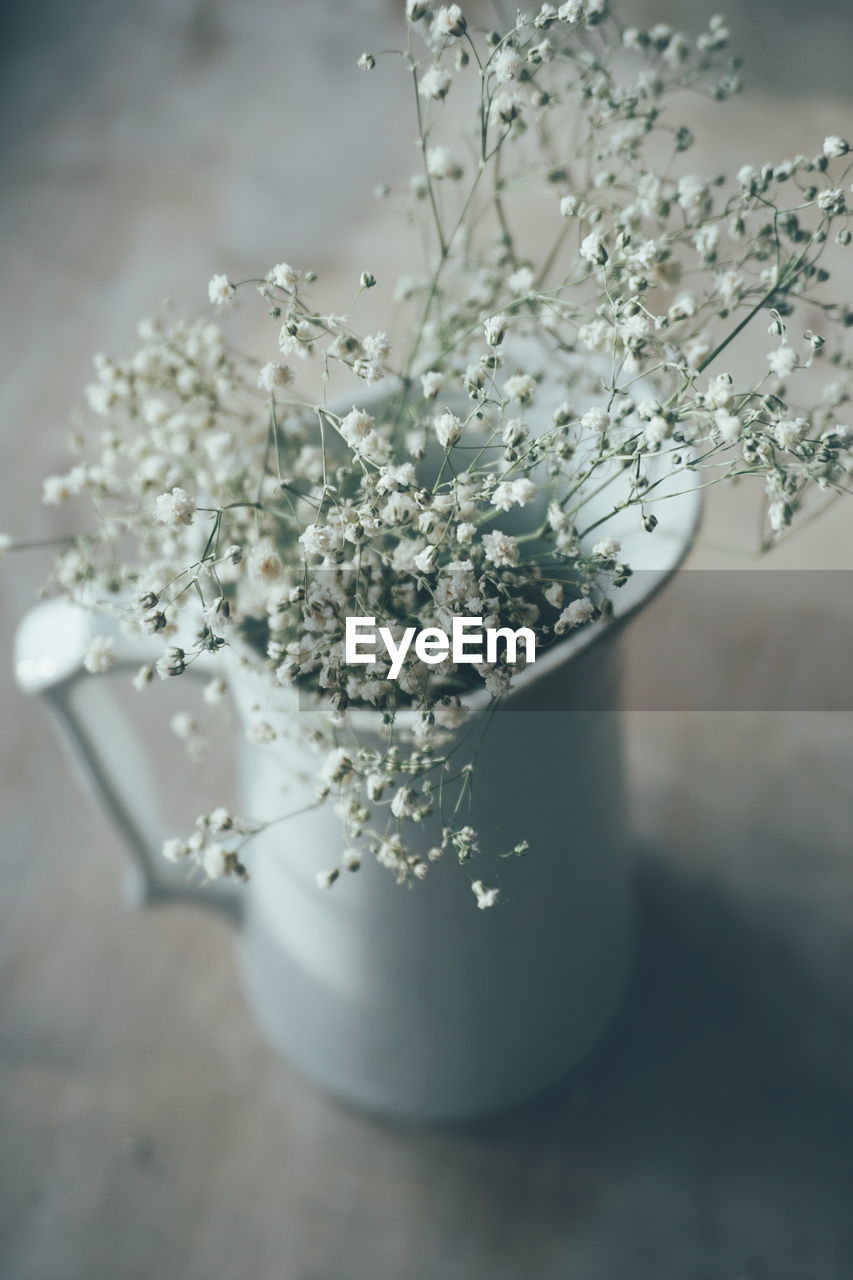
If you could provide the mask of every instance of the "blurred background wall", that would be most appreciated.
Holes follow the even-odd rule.
[[[732,49],[743,55],[748,82],[755,88],[803,98],[838,97],[851,100],[850,78],[847,51],[850,34],[850,7],[844,0],[818,0],[813,4],[804,4],[794,0],[740,0],[736,3],[718,5],[709,0],[629,0],[623,11],[639,24],[666,21],[685,30],[702,27],[713,13],[723,13],[732,29]]]

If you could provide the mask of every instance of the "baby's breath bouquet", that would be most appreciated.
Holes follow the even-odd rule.
[[[534,654],[496,646],[480,663],[458,662],[440,646],[408,651],[395,672],[392,655],[408,629],[449,631],[453,617],[475,618],[494,631],[533,631],[537,652],[579,628],[606,627],[614,597],[632,573],[607,523],[629,519],[652,539],[666,529],[667,497],[685,487],[756,476],[764,495],[764,544],[771,545],[818,493],[847,493],[853,468],[853,435],[838,419],[850,396],[851,362],[830,340],[853,316],[826,295],[825,249],[848,244],[849,149],[842,137],[827,137],[814,153],[741,168],[733,179],[699,173],[690,160],[695,137],[679,116],[686,94],[703,95],[711,130],[715,106],[739,88],[722,17],[694,39],[668,27],[627,28],[602,0],[574,0],[509,17],[501,30],[482,29],[459,7],[408,1],[405,49],[360,56],[362,71],[398,76],[419,132],[419,169],[406,186],[376,193],[412,227],[420,265],[404,279],[389,282],[374,262],[340,313],[318,308],[315,272],[282,261],[253,281],[212,276],[209,311],[184,320],[166,313],[139,326],[140,348],[126,360],[98,355],[88,396],[93,428],[79,431],[72,469],[44,481],[45,503],[88,498],[97,520],[59,554],[54,580],[75,602],[110,612],[156,647],[135,685],[205,669],[207,702],[220,701],[226,686],[215,665],[225,651],[260,674],[272,694],[289,696],[316,758],[316,804],[334,804],[343,825],[340,861],[319,878],[325,886],[372,855],[402,881],[423,877],[441,855],[460,860],[481,908],[497,898],[490,858],[525,852],[493,847],[465,822],[466,798],[476,786],[477,737]],[[251,841],[262,826],[221,807],[200,817],[192,836],[168,841],[164,853],[210,878],[251,873]],[[393,643],[359,664],[346,660],[345,626],[352,617],[373,619]],[[732,376],[728,359],[748,324],[769,333],[761,360],[748,377]],[[269,339],[257,360],[243,351],[238,326],[251,306],[269,315]],[[387,332],[359,328],[363,294],[387,295]],[[115,642],[104,637],[88,651],[89,670],[109,670]],[[275,750],[276,728],[260,714],[249,733]],[[417,828],[438,815],[441,840],[424,849]],[[198,729],[188,712],[172,723],[192,747]],[[367,708],[383,733],[365,740],[358,726]],[[806,373],[820,357],[828,377]],[[469,722],[479,692],[481,724]]]

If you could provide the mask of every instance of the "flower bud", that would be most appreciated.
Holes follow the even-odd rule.
[[[467,22],[458,4],[454,4],[447,7],[443,7],[438,11],[435,21],[435,30],[439,36],[461,38],[467,30]]]
[[[156,663],[156,668],[161,678],[166,678],[180,675],[186,670],[185,652],[179,647],[170,647]]]
[[[164,629],[167,624],[167,620],[166,615],[161,611],[153,610],[146,614],[143,620],[143,624],[148,632],[154,634]]]
[[[501,344],[505,336],[507,328],[507,317],[501,314],[489,317],[484,322],[484,330],[486,341],[490,346],[495,347]]]

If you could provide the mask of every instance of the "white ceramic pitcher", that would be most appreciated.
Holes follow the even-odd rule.
[[[240,954],[249,998],[268,1036],[298,1068],[332,1093],[379,1112],[421,1121],[459,1120],[510,1108],[554,1085],[587,1053],[608,1026],[623,990],[631,954],[631,898],[618,711],[595,709],[614,706],[622,623],[663,584],[682,559],[698,518],[698,492],[693,488],[666,502],[666,535],[647,536],[623,513],[611,526],[636,574],[616,597],[618,623],[587,627],[547,651],[520,676],[506,706],[494,716],[478,759],[470,823],[505,849],[527,838],[529,855],[495,863],[500,902],[480,912],[463,873],[449,854],[409,891],[371,859],[328,891],[316,887],[316,873],[338,862],[342,836],[335,814],[323,807],[271,828],[251,844],[249,884],[189,885],[161,856],[156,777],[132,726],[112,698],[111,676],[88,677],[82,661],[91,637],[104,634],[104,620],[58,600],[40,605],[25,618],[17,634],[16,673],[21,688],[42,697],[73,759],[130,848],[137,901],[192,900],[231,912],[240,926]],[[241,814],[262,821],[315,798],[310,756],[286,739],[261,748],[242,741],[236,749],[242,789]],[[260,698],[275,728],[286,731],[298,709],[269,707],[269,683],[232,652],[222,664],[240,717],[247,723]],[[141,644],[116,631],[117,672],[130,672],[151,655]],[[368,735],[379,728],[366,711],[358,728]],[[430,826],[423,832],[424,850],[436,841]],[[289,778],[289,795],[282,797],[281,777]]]
[[[155,773],[135,731],[113,699],[109,676],[88,677],[82,662],[92,636],[105,634],[105,619],[53,600],[25,617],[17,638],[16,672],[23,690],[41,695],[79,771],[113,820],[133,855],[133,891],[138,901],[193,900],[228,911],[241,923],[240,952],[249,997],[269,1037],[295,1065],[326,1089],[369,1108],[413,1120],[459,1120],[512,1107],[556,1084],[593,1045],[610,1022],[625,983],[631,952],[631,900],[618,715],[617,700],[619,644],[624,621],[648,600],[680,563],[693,535],[699,512],[698,474],[665,478],[662,460],[655,493],[666,497],[665,518],[652,537],[644,531],[635,509],[618,510],[627,492],[627,475],[613,466],[612,483],[598,489],[584,512],[588,522],[607,517],[606,532],[622,541],[621,558],[636,572],[614,596],[615,624],[586,626],[545,652],[517,678],[506,704],[493,717],[479,749],[469,823],[500,850],[528,839],[530,854],[476,872],[501,888],[497,906],[479,911],[466,876],[448,853],[409,891],[368,855],[358,873],[344,875],[329,892],[317,887],[316,874],[340,863],[342,828],[331,808],[314,809],[258,835],[249,848],[249,884],[188,885],[159,852],[163,834]],[[217,656],[241,720],[248,725],[258,703],[281,737],[266,747],[240,741],[236,753],[241,782],[240,816],[263,822],[312,803],[317,788],[310,755],[287,734],[301,712],[231,649]],[[524,366],[541,358],[536,420],[547,424],[566,389],[541,351],[522,338],[512,349]],[[115,631],[116,672],[129,672],[151,657],[150,649]],[[605,370],[575,356],[578,394],[595,404]],[[361,737],[379,733],[378,713],[357,712]],[[441,840],[434,823],[422,830],[423,853]]]

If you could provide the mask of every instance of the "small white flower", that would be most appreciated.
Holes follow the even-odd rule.
[[[704,398],[705,405],[710,409],[719,409],[728,407],[734,397],[734,389],[733,380],[730,374],[724,373],[710,379]]]
[[[447,409],[434,420],[434,427],[438,441],[442,448],[449,448],[456,444],[462,435],[463,425],[460,419]]]
[[[534,20],[534,26],[538,28],[549,24],[557,19],[557,7],[546,0],[540,7],[539,11]]]
[[[730,308],[736,304],[742,293],[744,286],[744,279],[740,273],[733,271],[726,271],[716,278],[717,290],[725,307]]]
[[[369,414],[359,408],[353,407],[341,421],[338,430],[354,453],[370,454],[378,443],[378,436],[374,429],[375,423]]]
[[[444,68],[437,66],[432,66],[422,77],[418,86],[420,95],[426,99],[441,100],[447,95],[452,83],[452,74]]]
[[[593,557],[608,561],[616,559],[621,550],[621,543],[616,539],[608,537],[601,539],[593,544],[590,552]]]
[[[737,440],[742,433],[742,424],[741,419],[723,407],[714,411],[715,427],[721,441],[728,444]]]
[[[490,115],[495,118],[503,125],[510,125],[520,117],[522,109],[525,104],[524,99],[518,89],[513,88],[497,91],[491,99],[490,110]]]
[[[773,434],[779,447],[788,451],[795,449],[801,442],[807,426],[807,421],[803,418],[777,422],[773,430]]]
[[[182,648],[173,645],[157,660],[156,669],[161,679],[165,679],[182,675],[186,668],[186,656]]]
[[[632,314],[625,316],[617,322],[617,328],[620,336],[627,347],[640,341],[649,333],[650,323],[648,317],[641,311],[637,311]]]
[[[42,501],[44,505],[57,506],[67,501],[71,494],[71,490],[66,476],[53,475],[45,478],[42,483]]]
[[[236,291],[234,285],[229,282],[227,276],[220,274],[212,276],[207,287],[210,301],[220,306],[228,303],[234,298]]]
[[[143,407],[143,416],[147,424],[155,427],[162,426],[168,421],[169,415],[169,407],[162,399],[155,397],[146,401]]]
[[[585,597],[581,597],[568,605],[560,614],[555,625],[555,631],[558,635],[562,634],[567,630],[575,628],[588,622],[593,618],[595,610],[591,601]]]
[[[317,873],[315,879],[317,886],[323,889],[330,889],[339,877],[340,873],[337,868],[332,868]]]
[[[436,14],[434,22],[435,33],[441,38],[458,38],[464,35],[467,28],[466,20],[459,5],[454,4],[449,6],[441,7]]]
[[[612,330],[605,320],[599,318],[579,326],[577,337],[579,344],[588,351],[598,351],[604,349],[612,338]]]
[[[591,232],[583,240],[580,247],[581,257],[591,264],[599,266],[603,265],[607,262],[608,254],[601,236],[596,232]]]
[[[508,400],[515,400],[521,404],[528,404],[533,399],[536,388],[536,382],[530,375],[519,373],[509,377],[504,384],[504,393]]]
[[[101,383],[95,383],[86,387],[86,397],[93,411],[101,416],[106,416],[110,409],[114,407],[117,398],[113,389]]]
[[[822,151],[825,158],[837,158],[846,154],[849,150],[849,144],[843,139],[834,135],[829,135],[824,139]]]
[[[324,761],[320,771],[321,780],[330,785],[346,783],[354,777],[354,763],[350,754],[342,748],[336,748],[329,752]]]
[[[283,567],[281,559],[271,539],[262,537],[252,548],[247,559],[247,566],[250,576],[262,582],[273,582],[280,578],[283,572]]]
[[[767,358],[771,371],[779,377],[783,379],[793,372],[798,363],[795,351],[790,346],[782,345],[769,353]]]
[[[581,418],[581,427],[585,430],[596,434],[606,431],[609,426],[611,421],[610,416],[605,410],[599,407],[593,407],[586,411]]]
[[[508,279],[508,285],[512,292],[518,296],[525,296],[532,292],[535,281],[535,277],[533,272],[529,267],[523,266],[513,272]]]
[[[506,511],[515,505],[524,506],[534,498],[536,493],[536,488],[532,481],[525,477],[510,481],[506,481],[499,484],[492,495],[492,504],[499,509]]]
[[[482,541],[486,559],[496,566],[512,566],[518,564],[519,554],[517,539],[499,530],[496,530],[485,534]]]
[[[195,736],[198,732],[198,725],[191,713],[184,711],[180,711],[173,714],[170,720],[170,727],[173,733],[180,739],[185,741]]]
[[[415,794],[410,788],[404,786],[399,788],[392,799],[390,807],[393,815],[399,819],[413,818],[418,812]]]
[[[169,492],[160,494],[155,501],[155,515],[159,522],[166,525],[191,524],[196,509],[195,502],[182,488],[176,486]]]
[[[644,437],[646,445],[652,449],[657,449],[672,433],[672,424],[662,414],[656,414],[649,419],[644,428]]]
[[[103,674],[110,670],[115,661],[115,649],[114,642],[110,637],[97,636],[92,639],[87,647],[83,660],[84,667],[91,674]]]
[[[511,671],[506,667],[499,666],[487,669],[483,679],[484,686],[492,698],[499,698],[505,696],[509,689],[511,681]]]
[[[505,336],[508,323],[507,315],[499,314],[490,317],[485,320],[483,324],[484,332],[487,344],[491,346],[495,347],[501,344]]]
[[[768,509],[768,522],[772,531],[778,533],[787,525],[791,523],[791,515],[790,510],[785,502],[780,499],[769,504]]]
[[[376,802],[381,798],[387,784],[388,780],[385,775],[379,772],[374,772],[369,774],[365,781],[365,789],[368,799],[372,802]]]
[[[363,52],[357,60],[357,67],[364,71],[372,71],[375,67],[376,63],[375,56],[368,52]]]
[[[477,880],[472,883],[472,890],[477,900],[477,905],[479,909],[486,909],[494,905],[499,895],[499,888],[493,888],[486,889],[482,881]]]
[[[579,205],[579,201],[577,197],[573,195],[566,195],[561,198],[559,209],[562,217],[567,218],[574,216],[578,211]]]
[[[505,423],[502,432],[502,441],[507,448],[515,448],[528,438],[529,429],[523,418],[510,418]]]
[[[367,442],[373,439],[375,422],[371,415],[354,407],[342,420],[339,427],[339,432],[348,445],[355,451],[359,452]]]
[[[289,293],[294,293],[298,287],[299,273],[289,264],[284,261],[275,265],[270,272],[269,279],[273,284]]]
[[[817,201],[818,207],[823,211],[832,215],[838,215],[846,211],[846,199],[844,191],[840,189],[825,189],[818,194]]]
[[[430,572],[433,567],[437,551],[436,545],[426,545],[414,558],[414,564],[416,569],[420,572],[425,573]]]
[[[227,691],[227,687],[225,681],[220,677],[216,677],[206,684],[203,691],[203,698],[206,704],[213,706],[218,705],[223,701]]]
[[[457,541],[461,544],[470,544],[476,533],[476,527],[473,523],[467,522],[462,522],[457,526],[456,535]]]
[[[136,672],[132,678],[132,683],[134,688],[137,692],[141,692],[152,682],[154,674],[154,667],[149,664],[143,664]]]
[[[218,629],[233,625],[237,619],[235,609],[230,600],[222,595],[218,595],[204,610],[203,615],[207,623],[212,627]]]
[[[421,380],[423,394],[425,399],[430,400],[434,400],[444,384],[444,375],[438,372],[432,371],[422,375]]]
[[[228,853],[224,846],[214,842],[205,848],[203,856],[203,865],[205,873],[210,880],[219,879],[226,875],[228,870]]]
[[[697,306],[695,296],[689,293],[684,293],[678,297],[669,309],[668,314],[670,321],[677,321],[692,317],[696,314]]]
[[[377,487],[380,492],[395,492],[411,488],[416,482],[416,471],[411,461],[397,465],[386,465],[380,469]]]
[[[528,52],[528,59],[532,64],[537,65],[551,61],[554,56],[554,47],[552,43],[549,39],[545,39],[535,45],[531,46]]]
[[[462,167],[449,150],[443,146],[436,146],[428,149],[426,155],[426,163],[427,171],[430,177],[437,180],[457,180],[462,177],[463,171]]]
[[[387,334],[383,332],[378,332],[375,334],[366,336],[363,340],[362,345],[365,353],[369,360],[380,362],[386,358],[390,351],[390,342]]]
[[[449,729],[456,729],[467,720],[469,715],[469,709],[458,701],[443,701],[436,704],[434,710],[435,722],[440,728]]]
[[[699,219],[707,210],[709,203],[708,187],[702,178],[697,175],[686,175],[678,180],[676,195],[676,199],[690,219]]]
[[[170,838],[165,840],[162,846],[162,855],[166,860],[174,863],[189,855],[189,850],[185,842],[178,838]]]
[[[501,83],[507,83],[519,79],[525,69],[525,64],[524,60],[516,49],[505,44],[492,57],[489,65],[494,74],[496,80]]]
[[[295,333],[291,332],[291,325],[283,324],[280,331],[278,340],[280,349],[283,354],[303,360],[307,359],[311,349],[311,330],[306,326],[300,325]]]
[[[271,393],[278,389],[286,388],[292,381],[293,377],[291,370],[287,366],[274,362],[269,362],[260,369],[258,377],[258,387]]]
[[[719,229],[717,225],[712,223],[706,223],[697,230],[693,238],[694,246],[702,256],[709,257],[716,251],[719,241]]]
[[[583,16],[585,7],[585,0],[567,0],[567,2],[561,5],[557,11],[559,19],[570,24],[574,24]]]

